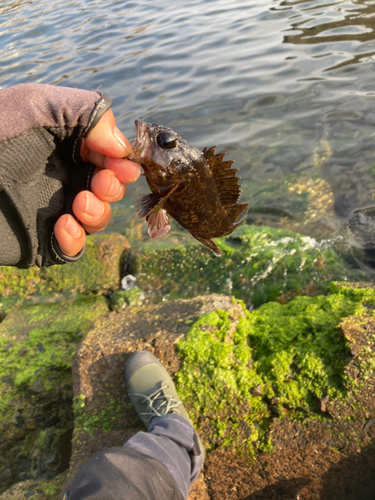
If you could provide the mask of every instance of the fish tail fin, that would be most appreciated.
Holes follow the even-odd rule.
[[[243,222],[247,215],[249,207],[249,203],[245,203],[243,204],[237,204],[230,208],[229,212],[229,216],[231,219],[233,228],[237,227],[238,226]]]
[[[220,256],[221,254],[220,250],[218,248],[214,242],[212,240],[199,237],[193,235],[197,240],[210,249],[213,250],[216,256]]]

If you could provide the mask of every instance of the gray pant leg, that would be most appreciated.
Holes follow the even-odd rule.
[[[169,414],[162,417],[155,417],[152,421],[148,432],[139,432],[132,437],[125,443],[124,447],[129,447],[154,458],[163,463],[167,468],[176,482],[181,492],[185,499],[187,498],[190,485],[196,480],[202,467],[202,453],[192,453],[192,450],[197,448],[197,441],[195,431],[188,421],[176,414]]]

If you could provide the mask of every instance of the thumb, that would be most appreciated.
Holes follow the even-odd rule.
[[[115,118],[111,110],[107,110],[100,119],[96,126],[92,129],[84,139],[81,149],[81,156],[84,161],[88,160],[89,151],[114,158],[123,158],[127,156],[132,152],[132,148],[128,140],[116,126]]]

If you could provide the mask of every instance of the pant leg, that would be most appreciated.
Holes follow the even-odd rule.
[[[129,439],[124,446],[134,449],[144,454],[157,459],[165,465],[176,482],[184,498],[187,498],[190,485],[197,479],[203,464],[202,454],[198,444],[196,433],[191,425],[187,420],[180,416],[175,414],[169,414],[162,417],[155,417],[152,421],[148,432],[139,432]]]
[[[65,492],[64,500],[185,500],[175,480],[165,465],[158,460],[129,447],[113,447],[104,450],[87,461],[80,469]]]

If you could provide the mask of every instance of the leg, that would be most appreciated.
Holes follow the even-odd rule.
[[[138,414],[148,430],[148,433],[140,432],[128,440],[124,446],[134,449],[159,460],[166,466],[176,482],[184,498],[187,498],[190,485],[197,479],[204,461],[204,448],[199,438],[193,429],[191,421],[178,396],[173,382],[167,371],[159,361],[148,352],[142,351],[132,354],[126,364],[125,377],[129,396]]]
[[[202,458],[194,429],[183,417],[173,414],[169,414],[162,417],[155,417],[150,426],[148,432],[139,432],[136,434],[125,443],[124,447],[128,447],[157,459],[165,465],[176,482],[184,498],[187,498],[190,485],[196,480],[200,472],[202,465]]]
[[[65,500],[187,500],[189,487],[199,475],[204,459],[204,448],[193,428],[188,415],[177,395],[174,384],[168,373],[158,360],[148,352],[141,351],[131,355],[126,364],[126,382],[130,398],[138,414],[149,432],[139,432],[127,441],[125,446],[106,449],[86,462],[76,475],[64,496]]]

